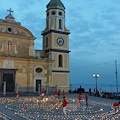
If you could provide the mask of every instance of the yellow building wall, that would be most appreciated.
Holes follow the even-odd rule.
[[[10,53],[11,56],[22,57],[29,57],[29,43],[31,42],[24,39],[18,38],[13,38],[7,36],[7,35],[5,36],[1,36],[0,39],[0,43],[2,43],[0,46],[0,55],[7,56],[8,55],[6,47],[7,43],[7,41],[11,41],[12,43],[12,51]],[[4,45],[3,50],[2,49],[2,45]]]
[[[67,72],[69,69],[69,54],[65,53],[60,53],[52,52],[52,56],[54,61],[53,64],[53,70],[57,70],[55,69],[62,71],[66,70]],[[58,63],[59,65],[58,60],[58,56],[61,55],[63,56],[63,67],[58,67]]]
[[[49,35],[45,35],[43,38],[43,49],[47,49],[52,48],[52,34],[47,34]],[[46,39],[48,36],[48,47],[46,47]]]
[[[50,49],[48,48],[53,49],[57,49],[60,50],[58,49],[63,50],[69,50],[69,39],[68,41],[69,37],[70,36],[64,35],[53,33],[49,33],[49,34],[44,36],[43,39],[43,49]],[[57,40],[59,38],[65,39],[64,40],[64,44],[61,46],[58,45]],[[46,47],[46,43],[45,40],[46,42],[46,37],[48,37],[48,47]]]
[[[49,66],[52,66],[52,64],[49,60],[49,64],[48,61],[36,59],[37,60],[32,59],[22,58],[15,58],[11,57],[10,59],[13,61],[14,61],[14,69],[17,69],[16,74],[16,79],[15,84],[18,84],[19,86],[19,88],[27,89],[28,86],[28,88],[32,88],[36,87],[35,80],[37,79],[41,79],[43,83],[42,85],[44,86],[48,85],[46,86],[52,86],[52,82],[51,75],[52,77],[52,72],[53,71],[49,70]],[[0,68],[3,68],[3,61],[9,58],[7,57],[0,57]],[[35,69],[39,67],[42,67],[43,69],[43,70],[42,74],[36,74]]]
[[[53,73],[53,86],[57,86],[57,88],[61,89],[59,90],[64,90],[68,92],[69,88],[70,90],[69,81],[69,73]]]
[[[14,65],[16,69],[18,69],[16,72],[16,84],[18,84],[20,88],[21,87],[27,87],[28,86],[27,84],[28,80],[27,82],[28,78],[28,75],[27,77],[28,73],[28,65],[27,67],[28,63],[27,61],[14,61]],[[21,59],[20,58],[20,60],[21,60]],[[29,74],[30,74],[30,73],[29,72]]]
[[[53,33],[54,37],[53,41],[54,40],[53,42],[52,40],[53,44],[52,47],[53,45],[53,49],[67,50],[69,49],[68,36],[67,35],[63,35],[55,33]],[[60,38],[64,39],[64,44],[61,46],[60,47],[57,43],[57,39]]]

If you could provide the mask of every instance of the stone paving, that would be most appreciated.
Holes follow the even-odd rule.
[[[24,119],[29,120],[120,120],[120,112],[118,111],[116,115],[112,106],[112,105],[114,102],[118,102],[118,100],[109,99],[91,96],[89,96],[88,105],[86,105],[85,100],[85,96],[83,93],[81,103],[78,103],[78,94],[68,94],[67,93],[66,98],[68,102],[67,111],[67,115],[64,115],[62,109],[62,97],[61,100],[53,98],[53,100],[49,95],[48,97],[46,96],[42,101],[41,97],[21,97],[17,100],[13,97],[8,97],[10,98],[4,97],[5,98],[0,98],[0,120],[26,120]]]

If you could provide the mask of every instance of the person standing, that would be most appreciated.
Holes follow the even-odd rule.
[[[65,95],[65,93],[63,89],[63,98]]]
[[[53,91],[51,91],[51,96],[53,100]]]
[[[60,99],[61,92],[59,88],[58,93],[58,98]]]
[[[15,93],[16,100],[18,100],[19,96],[19,93]]]
[[[86,105],[88,105],[88,92],[86,92],[85,97],[86,101]]]
[[[67,100],[65,99],[65,95],[63,98],[63,112],[66,116],[66,112]]]
[[[91,88],[89,88],[89,95],[91,95]]]
[[[78,100],[79,103],[81,103],[82,98],[81,93],[79,93]]]
[[[42,100],[44,97],[45,92],[43,88],[42,93]]]
[[[113,106],[115,110],[115,113],[116,115],[118,108],[119,110],[120,100],[117,104],[117,102],[113,104]]]
[[[58,93],[56,88],[55,92],[55,96],[57,99],[57,95]]]

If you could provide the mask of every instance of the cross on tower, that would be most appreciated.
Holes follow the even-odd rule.
[[[10,16],[12,12],[15,12],[13,11],[12,11],[11,7],[9,10],[6,11],[9,11]]]

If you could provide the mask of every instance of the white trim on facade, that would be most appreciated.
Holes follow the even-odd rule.
[[[43,77],[35,77],[34,80],[34,92],[36,92],[36,80],[41,80],[41,88],[43,85]]]
[[[56,18],[57,16],[56,23],[56,30],[58,30],[58,8],[57,10],[57,14]]]
[[[57,59],[56,59],[57,61],[56,62],[57,63],[57,67],[53,67],[53,64],[54,62],[52,63],[52,69],[58,69],[58,70],[64,69],[64,70],[69,70],[68,65],[70,64],[67,62],[67,68],[64,67],[64,61],[66,61],[64,60],[64,55],[67,55],[68,57],[70,56],[68,56],[69,54],[68,53],[52,52],[53,55],[54,53],[59,53],[57,54]],[[58,63],[58,57],[59,55],[62,55],[63,58],[63,67],[58,67],[59,63]],[[68,60],[67,61],[68,61]]]
[[[44,74],[44,67],[41,65],[39,65],[34,68],[34,73],[35,75],[40,74]],[[42,72],[40,73],[36,73],[35,69],[36,71],[36,68],[42,68]]]

